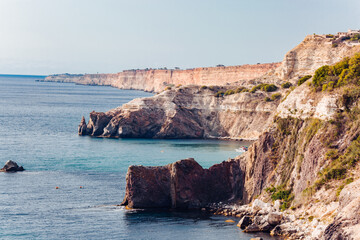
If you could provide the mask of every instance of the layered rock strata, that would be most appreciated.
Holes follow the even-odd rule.
[[[53,75],[46,77],[45,81],[64,82],[70,82],[88,85],[107,85],[122,89],[131,89],[142,90],[152,92],[160,92],[168,86],[189,85],[193,84],[200,85],[224,85],[242,80],[249,80],[260,77],[269,71],[274,69],[279,66],[279,63],[267,63],[265,64],[230,66],[227,67],[223,66],[219,67],[197,68],[186,70],[162,70],[158,69],[138,70],[128,70],[114,74],[91,74],[79,75],[63,74]]]
[[[292,80],[296,80],[306,75],[312,75],[316,69],[322,66],[335,64],[345,57],[349,57],[360,51],[360,46],[351,46],[343,42],[339,43],[335,48],[332,44],[332,40],[322,35],[308,35],[302,42],[286,54],[280,66],[273,71],[269,73],[267,77],[276,77],[287,81]]]
[[[188,86],[166,91],[152,97],[146,98],[136,99],[120,107],[104,113],[92,112],[87,125],[83,118],[79,128],[79,134],[101,137],[140,138],[221,138],[244,139],[257,139],[258,137],[270,123],[279,101],[273,101],[267,102],[263,100],[267,96],[271,96],[271,94],[262,92],[251,93],[245,92],[223,97],[215,97],[215,91],[194,86]]]

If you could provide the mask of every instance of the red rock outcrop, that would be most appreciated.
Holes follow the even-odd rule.
[[[234,160],[229,160],[213,166],[208,169],[203,169],[193,158],[181,160],[169,165],[158,167],[130,166],[126,178],[126,194],[122,205],[126,205],[131,208],[166,208],[191,209],[204,207],[211,203],[216,203],[220,201],[229,201],[242,198],[242,188],[244,176],[240,161]]]

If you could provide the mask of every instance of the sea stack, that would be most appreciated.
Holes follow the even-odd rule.
[[[19,165],[15,162],[11,160],[8,160],[5,164],[3,168],[1,169],[0,170],[2,172],[13,172],[22,171],[26,170],[21,166],[17,166]]]

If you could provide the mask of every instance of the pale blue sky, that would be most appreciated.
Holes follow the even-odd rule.
[[[249,63],[281,61],[285,53],[299,43],[307,34],[318,33],[334,33],[340,31],[345,31],[349,28],[360,29],[360,0],[354,0],[235,0],[103,0],[0,0],[0,73],[20,74],[85,73],[106,73],[117,72],[127,69],[152,67],[185,68],[220,65],[237,65]]]

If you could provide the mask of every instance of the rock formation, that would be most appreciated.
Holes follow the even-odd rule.
[[[202,89],[197,86],[188,86],[166,91],[152,97],[136,99],[120,107],[105,113],[92,112],[86,130],[83,119],[79,127],[79,135],[86,135],[108,137],[116,137],[169,138],[209,138],[256,139],[264,129],[268,126],[270,117],[274,114],[279,101],[273,101],[267,102],[263,99],[272,94],[261,92],[251,93],[245,92],[222,97],[215,97],[216,90]]]
[[[283,80],[297,80],[301,77],[306,75],[313,74],[315,70],[324,65],[331,65],[336,63],[343,59],[344,57],[348,57],[360,51],[360,46],[350,46],[344,42],[340,44],[336,47],[333,47],[331,39],[327,38],[321,35],[308,35],[301,43],[287,53],[282,61],[280,66],[271,73],[272,76],[275,76]]]
[[[79,75],[61,74],[48,76],[44,81],[67,82],[73,82],[78,84],[93,85],[107,85],[122,89],[131,89],[142,90],[152,92],[160,92],[168,86],[189,85],[193,84],[200,85],[224,85],[242,80],[249,80],[260,77],[269,71],[279,66],[279,63],[268,63],[264,64],[231,66],[226,67],[224,66],[216,67],[198,68],[186,70],[163,70],[159,69],[137,70],[128,70],[114,74],[91,74]]]
[[[190,158],[190,159],[181,160],[171,164],[161,167],[130,166],[127,175],[126,194],[122,205],[126,205],[132,208],[172,208],[185,209],[200,208],[206,206],[212,202],[217,202],[232,199],[237,199],[241,198],[242,190],[241,186],[244,180],[244,176],[240,166],[239,161],[233,160],[226,161],[215,165],[208,169],[203,169],[195,160]]]
[[[0,169],[0,173],[1,171],[4,172],[11,172],[24,171],[24,168],[21,166],[17,166],[19,165],[15,162],[11,160],[9,160],[5,163],[4,167]]]

